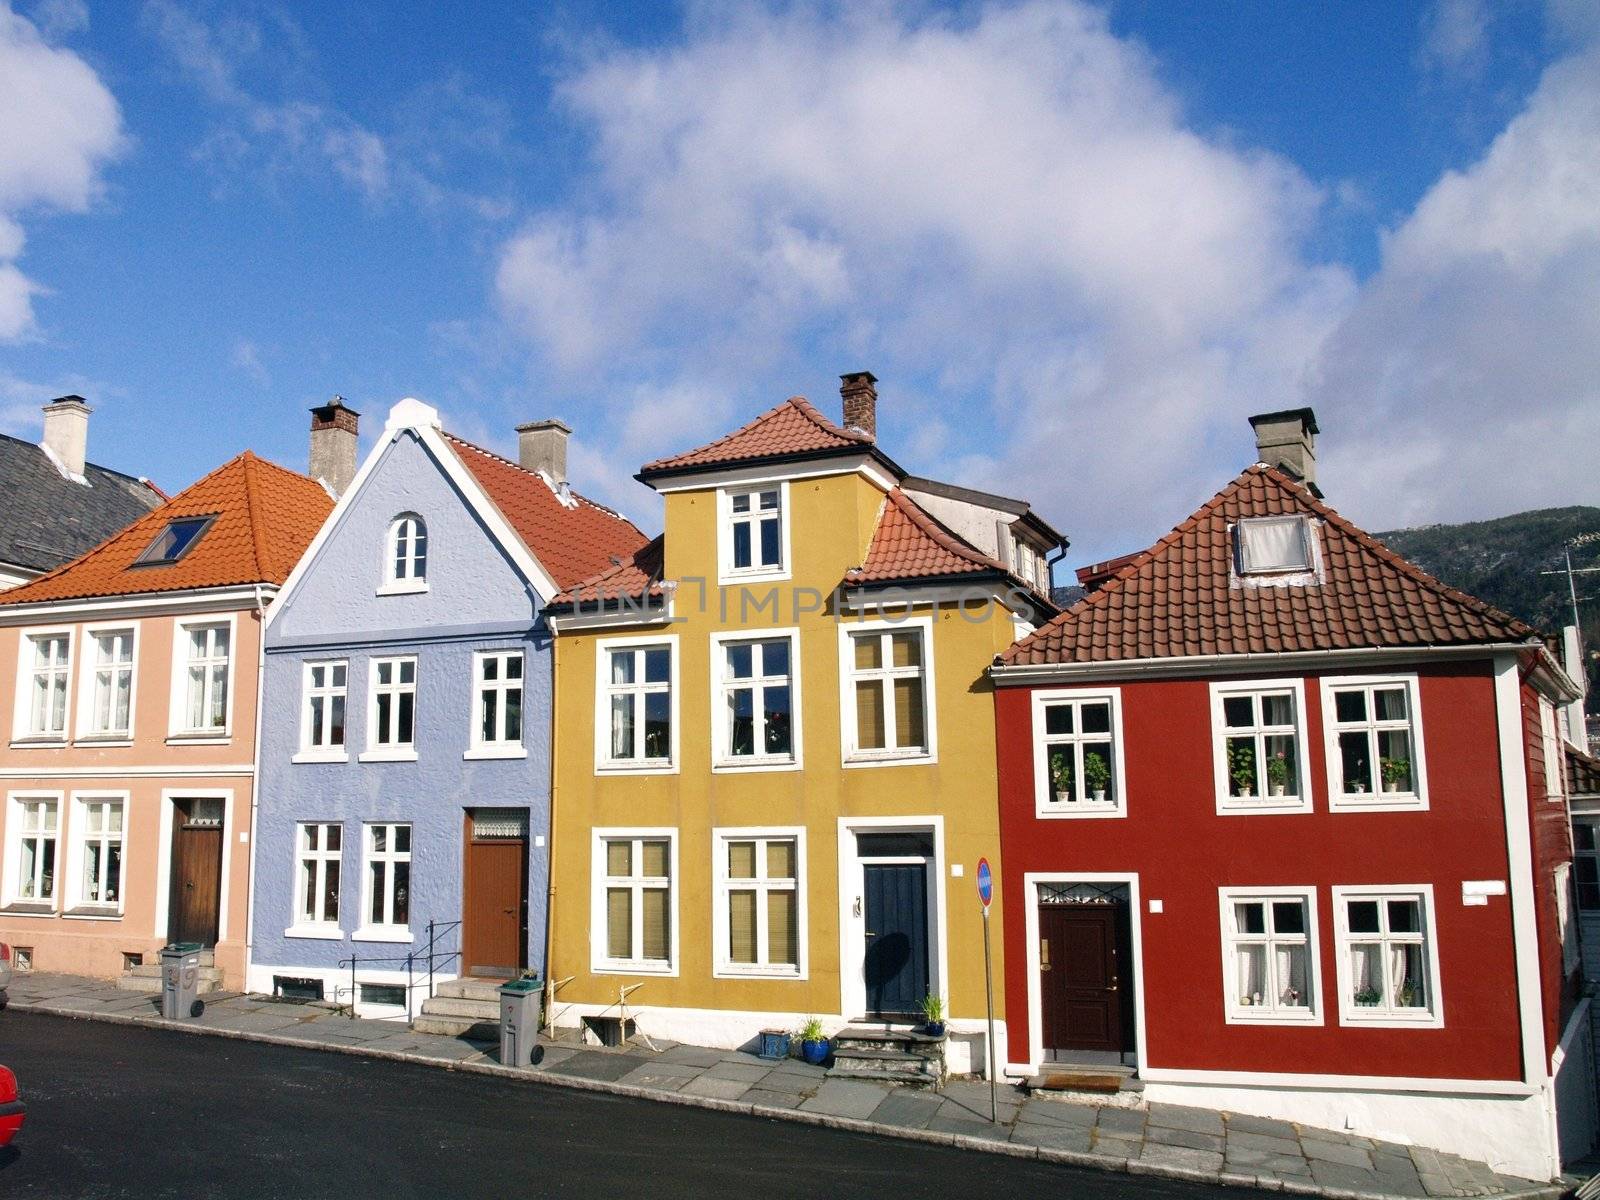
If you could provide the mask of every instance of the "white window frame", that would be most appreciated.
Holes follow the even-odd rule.
[[[1564,770],[1562,760],[1564,756],[1563,740],[1558,733],[1555,707],[1548,698],[1540,695],[1539,702],[1542,747],[1546,792],[1546,801],[1560,804],[1565,798]]]
[[[798,980],[808,979],[808,945],[806,847],[805,827],[724,827],[712,829],[714,978],[760,978]],[[797,964],[736,964],[731,957],[731,933],[727,902],[729,892],[735,888],[757,892],[757,935],[758,955],[765,956],[767,945],[767,910],[764,901],[769,890],[793,891],[796,895]],[[793,885],[776,884],[765,878],[766,844],[772,841],[792,841],[795,845],[795,879]],[[728,874],[727,844],[742,841],[756,842],[757,879],[733,881]]]
[[[7,916],[39,915],[48,916],[59,910],[62,903],[64,878],[68,869],[65,839],[66,805],[64,792],[29,790],[8,793],[5,833],[5,854],[1,897],[5,908],[22,903],[37,911],[22,913],[7,912]],[[46,801],[55,805],[55,826],[53,837],[55,845],[53,886],[52,895],[47,899],[20,897],[21,844],[24,834],[22,823],[24,805]]]
[[[1030,744],[1033,761],[1035,816],[1041,820],[1126,818],[1128,812],[1124,744],[1125,738],[1120,688],[1089,687],[1035,690],[1031,697],[1032,731]],[[1098,739],[1075,733],[1070,739],[1058,734],[1053,742],[1047,732],[1047,708],[1054,703],[1083,702],[1109,702],[1111,711],[1111,730],[1108,736],[1112,744],[1113,762],[1112,798],[1099,805],[1090,800],[1065,808],[1053,800],[1053,786],[1049,771],[1049,746],[1061,742],[1078,742]]]
[[[75,626],[60,626],[25,628],[19,631],[16,682],[13,698],[14,705],[13,744],[21,746],[60,746],[69,740],[73,718],[74,688],[74,659],[79,635]],[[63,728],[58,731],[35,732],[31,727],[31,715],[34,675],[35,641],[63,638],[67,641],[66,661],[61,668],[50,668],[53,674],[59,673],[65,692],[63,703]]]
[[[1216,810],[1219,815],[1275,814],[1311,813],[1314,809],[1305,690],[1303,677],[1214,681],[1209,684],[1212,732],[1211,739]],[[1294,730],[1300,795],[1273,797],[1267,781],[1264,752],[1265,738],[1276,734],[1261,732],[1266,729],[1280,730],[1285,727],[1257,725],[1253,727],[1258,751],[1258,784],[1265,792],[1260,798],[1237,797],[1232,794],[1226,746],[1231,732],[1226,724],[1224,700],[1231,697],[1286,691],[1292,693],[1296,709]],[[1230,736],[1245,736],[1236,731]]]
[[[75,740],[103,745],[131,744],[137,717],[141,621],[128,621],[87,625],[82,630],[83,645],[78,670],[78,708]],[[112,664],[113,676],[125,667],[129,677],[129,708],[127,727],[101,730],[95,728],[95,711],[98,694],[97,686],[99,638],[126,634],[129,640],[130,660],[125,664]]]
[[[358,927],[351,936],[353,940],[400,942],[408,943],[414,940],[409,920],[405,923],[393,923],[395,865],[402,862],[413,865],[415,848],[415,823],[408,819],[362,821],[361,827],[360,862],[361,882],[359,892],[361,899]],[[387,890],[384,900],[385,921],[371,921],[372,891],[371,867],[376,861],[390,864],[385,874]],[[391,848],[382,852],[373,850],[373,831],[380,827],[389,829]],[[405,826],[408,831],[408,849],[402,852],[393,848],[393,830]],[[414,894],[414,877],[408,871],[408,905]],[[344,889],[343,873],[341,868],[341,894]]]
[[[420,722],[420,657],[414,654],[391,656],[376,656],[369,659],[366,732],[366,749],[357,757],[360,762],[385,761],[417,761],[417,739]],[[409,743],[379,742],[379,691],[383,694],[397,697],[409,690],[413,698],[412,739]],[[380,664],[395,664],[395,682],[380,687],[378,680]],[[413,665],[413,681],[408,689],[399,682],[400,666],[408,662]],[[398,723],[398,704],[391,705],[391,723]],[[349,717],[347,708],[347,731]]]
[[[848,768],[901,765],[932,765],[938,762],[936,696],[933,620],[929,615],[839,624],[841,764]],[[882,635],[915,631],[921,639],[921,666],[914,672],[920,674],[923,695],[925,748],[905,748],[861,749],[857,743],[859,728],[854,687],[859,678],[877,678],[889,683],[896,677],[912,674],[913,668],[894,668],[886,664],[883,668],[862,672],[855,667],[854,642],[857,635]],[[892,686],[885,686],[885,732],[893,733],[896,718]]]
[[[713,633],[710,639],[711,721],[712,737],[711,756],[713,773],[801,770],[803,763],[803,743],[800,652],[801,644],[798,627],[734,630]],[[725,681],[723,676],[727,647],[730,643],[784,640],[789,642],[791,726],[791,754],[787,756],[752,755],[748,756],[731,756],[725,750],[729,733]],[[758,729],[757,746],[762,743]]]
[[[1317,571],[1318,562],[1315,532],[1310,517],[1302,513],[1285,513],[1266,516],[1240,518],[1232,528],[1235,553],[1235,572],[1242,578],[1264,578],[1304,576]],[[1305,564],[1259,568],[1247,564],[1245,531],[1250,528],[1278,524],[1294,524],[1301,536],[1301,545],[1305,552]]]
[[[1426,811],[1429,807],[1427,772],[1419,678],[1415,672],[1398,674],[1324,676],[1320,684],[1329,806],[1329,811]],[[1407,793],[1387,793],[1382,790],[1380,768],[1374,780],[1377,792],[1360,795],[1343,795],[1342,764],[1338,738],[1341,731],[1356,727],[1339,725],[1336,714],[1336,692],[1350,687],[1377,688],[1397,686],[1406,687],[1415,791]],[[1377,727],[1368,704],[1369,718],[1364,726],[1369,729]]]
[[[1558,935],[1562,950],[1562,963],[1563,975],[1569,975],[1581,966],[1581,938],[1576,917],[1578,910],[1575,886],[1571,861],[1556,865],[1552,875],[1552,884],[1555,895]]]
[[[472,657],[472,700],[470,711],[469,748],[462,756],[466,759],[523,759],[527,757],[524,739],[527,727],[528,671],[527,655],[522,647],[503,647],[475,651]],[[497,732],[505,732],[506,692],[517,690],[521,695],[521,729],[516,740],[484,740],[482,736],[482,721],[485,693],[492,691],[497,695]],[[491,659],[499,661],[502,667],[497,680],[491,682],[484,679],[484,664]],[[503,665],[514,659],[520,664],[520,674],[517,680],[508,682]]]
[[[348,880],[343,861],[346,840],[344,836],[344,821],[296,821],[294,828],[294,891],[291,897],[291,926],[285,930],[285,936],[302,937],[342,938],[341,916],[328,919],[325,912],[326,872],[328,862],[337,862],[340,866],[340,882],[337,901],[342,914],[344,909]],[[318,915],[308,918],[301,908],[306,891],[308,869],[316,872]],[[312,851],[304,845],[304,833],[311,828],[322,829],[324,846]],[[340,849],[334,852],[325,848],[326,832],[329,828],[340,828]]]
[[[1403,1028],[1443,1028],[1444,1022],[1434,890],[1431,884],[1333,886],[1330,892],[1334,909],[1336,982],[1339,992],[1340,1025]],[[1419,900],[1423,911],[1423,947],[1427,967],[1430,1005],[1427,1009],[1399,1010],[1386,1007],[1372,1008],[1356,1005],[1351,991],[1350,966],[1350,945],[1356,941],[1388,941],[1384,935],[1352,934],[1348,928],[1347,901],[1363,899],[1379,900],[1381,913],[1385,900]]]
[[[382,582],[377,591],[377,595],[412,594],[427,592],[429,588],[427,573],[433,551],[432,534],[425,519],[417,512],[407,511],[396,514],[389,523],[384,538],[384,560],[380,576]],[[406,575],[399,574],[397,561],[399,537],[403,525],[411,522],[416,523],[409,534],[411,540],[405,565]],[[424,544],[421,575],[414,574],[417,564],[415,535],[420,529]]]
[[[238,666],[240,659],[237,631],[237,615],[231,613],[222,616],[210,615],[175,621],[173,625],[171,685],[169,699],[169,740],[206,744],[222,744],[231,740],[232,735],[235,699],[238,691]],[[224,725],[193,728],[188,725],[188,670],[190,662],[188,652],[191,631],[203,628],[220,628],[225,626],[228,632],[227,693],[224,709]]]
[[[1220,887],[1219,902],[1225,1017],[1226,1024],[1323,1026],[1326,1006],[1320,958],[1321,948],[1315,886],[1261,887]],[[1307,915],[1305,936],[1307,976],[1312,1002],[1302,1009],[1274,1005],[1247,1006],[1240,1003],[1235,984],[1237,978],[1236,951],[1242,945],[1264,945],[1267,950],[1269,971],[1275,942],[1297,940],[1271,933],[1243,934],[1234,929],[1235,903],[1263,903],[1269,922],[1272,902],[1302,902]]]
[[[302,664],[300,747],[292,762],[347,762],[351,727],[351,710],[349,692],[350,664],[347,658],[305,660]],[[323,722],[331,733],[331,701],[342,696],[345,702],[344,721],[344,741],[339,744],[314,744],[312,739],[314,720],[312,713],[312,701],[316,696],[323,699]],[[313,671],[317,668],[325,668],[327,681],[319,688],[313,685]],[[345,673],[345,683],[342,687],[332,684],[332,671],[343,666]]]
[[[646,635],[597,639],[595,665],[595,773],[600,774],[634,775],[675,774],[680,771],[680,719],[681,673],[678,635]],[[636,742],[643,749],[642,697],[646,692],[659,690],[659,684],[646,684],[636,675],[636,683],[629,685],[613,685],[610,681],[610,652],[615,651],[638,651],[651,648],[666,648],[669,652],[669,681],[667,685],[669,700],[670,746],[668,759],[616,759],[611,756],[610,700],[615,692],[626,691],[641,699],[636,721]]]
[[[128,851],[131,798],[127,790],[85,790],[72,792],[66,832],[65,856],[61,856],[62,847],[58,844],[58,871],[65,870],[68,882],[64,912],[69,917],[89,916],[117,918],[123,914],[128,881]],[[114,902],[94,901],[85,896],[85,875],[88,847],[92,840],[107,846],[114,841],[121,846],[121,872],[118,898]],[[115,804],[121,807],[122,829],[114,838],[102,833],[91,838],[89,828],[89,806],[96,804]]]
[[[680,954],[679,898],[681,886],[677,827],[597,827],[592,830],[591,882],[591,972],[597,974],[647,975],[675,977],[679,974]],[[641,842],[663,840],[668,842],[667,908],[669,924],[669,959],[665,962],[641,959],[612,959],[609,954],[606,892],[613,882],[607,874],[606,847],[610,841],[629,840],[634,842],[633,861],[642,862]],[[637,900],[645,879],[656,877],[630,876],[628,881],[618,881],[617,886],[630,885],[634,891],[632,906],[632,944],[642,948],[643,905]]]
[[[765,483],[742,483],[718,488],[717,500],[719,585],[732,585],[749,582],[786,580],[792,577],[792,552],[790,504],[791,496],[788,480]],[[739,495],[752,495],[775,490],[779,493],[779,542],[780,562],[775,566],[754,566],[747,568],[735,568],[733,564],[733,498]],[[752,555],[754,559],[759,546],[759,538],[752,538]]]

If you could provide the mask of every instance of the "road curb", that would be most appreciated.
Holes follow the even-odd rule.
[[[149,1016],[99,1012],[12,998],[9,1010],[147,1028],[405,1063],[576,1090],[800,1124],[1094,1170],[1321,1197],[1325,1200],[1401,1200],[1398,1194],[1354,1190],[1225,1171],[1218,1172],[1024,1144],[975,1136],[879,1124],[863,1119],[686,1094],[486,1062],[451,1061],[408,1052],[299,1039],[279,1034],[227,1029]],[[1569,1191],[1564,1185],[1551,1184],[1493,1194],[1489,1200],[1558,1200]]]

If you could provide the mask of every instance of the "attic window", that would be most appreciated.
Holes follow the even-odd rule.
[[[214,514],[200,517],[181,518],[170,521],[161,533],[134,562],[138,566],[149,566],[164,565],[177,562],[188,552],[215,518]]]
[[[1243,519],[1238,522],[1235,531],[1239,572],[1246,575],[1303,572],[1311,571],[1313,567],[1308,521],[1300,516]]]

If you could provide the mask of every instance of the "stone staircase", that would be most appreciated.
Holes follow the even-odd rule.
[[[1119,1063],[1053,1063],[1044,1065],[1039,1074],[1022,1081],[1024,1091],[1042,1098],[1083,1103],[1108,1104],[1123,1107],[1139,1107],[1142,1103],[1143,1082],[1137,1076],[1135,1069]]]
[[[832,1038],[833,1064],[828,1073],[830,1077],[871,1080],[885,1083],[924,1087],[938,1087],[945,1077],[945,1038],[885,1026],[880,1028],[846,1027]]]
[[[424,1001],[419,1015],[412,1020],[412,1028],[419,1032],[494,1042],[499,1040],[499,994],[500,980],[490,979],[461,978],[436,984],[434,996]]]
[[[155,961],[130,968],[117,978],[117,990],[155,995],[160,993],[162,988],[160,960],[158,955]],[[222,990],[222,972],[214,965],[214,951],[207,950],[200,952],[200,965],[198,991],[201,995]]]

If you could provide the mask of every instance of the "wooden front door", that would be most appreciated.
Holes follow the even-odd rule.
[[[171,882],[169,901],[168,941],[173,942],[193,942],[208,947],[216,946],[219,928],[222,860],[224,841],[223,816],[224,807],[221,798],[187,798],[174,801]]]
[[[1128,1013],[1131,988],[1123,930],[1128,916],[1125,904],[1088,905],[1042,904],[1039,908],[1039,949],[1043,1043],[1046,1051],[1063,1050],[1126,1051],[1128,1047]]]
[[[526,810],[498,809],[469,809],[466,818],[463,891],[462,974],[508,978],[518,976],[527,963],[528,840]]]
[[[866,941],[864,967],[869,1015],[895,1017],[920,1013],[922,1001],[928,991],[927,865],[922,863],[864,864],[865,920]]]

